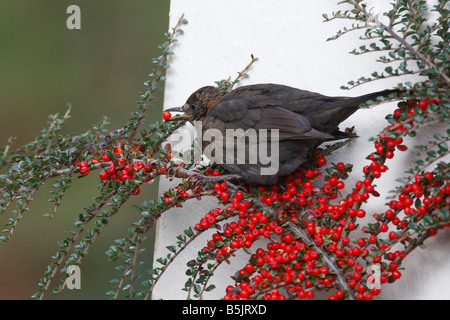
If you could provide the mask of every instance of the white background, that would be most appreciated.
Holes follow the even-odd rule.
[[[347,53],[362,44],[357,33],[350,33],[335,41],[325,41],[344,26],[350,27],[351,21],[340,20],[324,23],[322,14],[345,9],[337,0],[244,0],[188,0],[171,0],[170,27],[174,26],[183,12],[189,23],[182,27],[184,31],[175,47],[166,83],[164,102],[165,108],[182,105],[192,92],[204,85],[213,85],[215,81],[233,77],[249,63],[251,53],[259,58],[250,71],[250,78],[243,81],[242,85],[268,82],[288,85],[332,96],[341,95],[354,96],[393,87],[401,80],[395,78],[374,82],[345,92],[339,88],[348,81],[369,75],[374,71],[382,71],[386,65],[374,62],[380,54],[371,54],[355,56]],[[450,239],[450,233],[446,230],[426,242],[427,250],[416,249],[401,266],[406,268],[401,279],[390,285],[384,285],[379,299],[450,299],[450,271],[450,246],[446,245]],[[330,162],[341,161],[354,164],[354,170],[346,185],[350,185],[362,177],[361,168],[369,163],[364,158],[374,149],[368,138],[376,135],[386,124],[384,116],[396,107],[395,103],[388,103],[366,110],[360,110],[342,123],[341,128],[355,126],[360,137],[332,155]],[[184,207],[166,212],[159,222],[155,258],[167,255],[166,245],[176,244],[176,236],[189,226],[193,226],[212,208],[217,207],[217,201],[201,201],[192,200]],[[187,279],[185,275],[186,261],[197,256],[197,251],[206,245],[207,238],[202,238],[191,244],[191,249],[180,256],[178,262],[170,267],[155,289],[154,299],[186,299],[186,293],[181,289]],[[410,152],[412,144],[405,140],[410,149],[403,153],[397,152],[395,158],[386,163],[391,170],[376,182],[382,197],[370,200],[364,208],[371,213],[384,211],[385,198],[397,183],[395,179],[402,176],[405,169],[411,166],[412,160]],[[243,266],[243,260],[233,259],[232,265],[222,264],[212,282],[217,288],[204,298],[215,299],[223,297],[226,286],[233,283],[229,276]],[[388,1],[371,1],[376,10],[387,9]],[[425,143],[431,136],[430,131],[422,130],[421,134]],[[167,188],[169,182],[161,181],[160,192]],[[242,254],[244,260],[249,258]]]

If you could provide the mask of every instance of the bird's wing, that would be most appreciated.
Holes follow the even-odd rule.
[[[356,98],[342,97],[329,97],[318,93],[277,84],[256,84],[237,88],[223,97],[223,100],[233,100],[239,98],[250,96],[261,96],[279,102],[282,108],[305,117],[309,122],[313,128],[319,131],[331,134],[338,129],[338,125],[356,111],[361,103],[365,101]]]
[[[282,108],[281,103],[271,99],[264,95],[241,96],[235,99],[226,99],[216,104],[213,108],[209,110],[204,129],[213,128],[221,130],[223,133],[227,129],[242,129],[245,131],[249,129],[261,130],[260,129],[274,130],[279,129],[279,140],[326,140],[335,138],[332,135],[316,130],[311,125],[308,119],[302,115]]]

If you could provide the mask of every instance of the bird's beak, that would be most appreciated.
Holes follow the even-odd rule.
[[[176,107],[172,108],[166,109],[163,111],[176,112],[184,113],[182,114],[173,116],[169,119],[166,121],[171,121],[183,119],[188,118],[192,116],[192,114],[186,113],[181,109],[184,107]]]

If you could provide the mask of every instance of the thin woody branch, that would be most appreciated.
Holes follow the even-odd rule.
[[[428,56],[424,54],[417,48],[416,48],[409,43],[406,38],[399,35],[393,28],[391,23],[387,25],[377,20],[377,24],[379,24],[379,27],[385,30],[390,36],[398,41],[404,48],[413,53],[416,58],[421,61],[425,63],[429,69],[434,68],[435,64],[433,60]],[[375,19],[371,13],[367,11],[366,7],[360,5],[359,1],[352,0],[348,0],[348,3],[353,5],[359,12],[363,13],[366,18],[363,20],[367,21],[371,19],[374,21]],[[440,70],[440,77],[450,86],[450,77],[442,70]],[[396,5],[398,6],[399,1]]]

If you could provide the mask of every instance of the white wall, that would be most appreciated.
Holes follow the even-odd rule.
[[[236,76],[250,60],[250,53],[259,58],[250,71],[250,78],[245,80],[243,84],[270,82],[289,85],[329,95],[345,95],[354,96],[395,86],[400,80],[395,79],[372,83],[347,91],[340,90],[340,86],[376,70],[381,71],[385,66],[374,62],[377,55],[354,56],[347,53],[360,45],[357,35],[351,33],[336,41],[325,42],[327,38],[349,22],[340,20],[323,23],[322,14],[342,9],[337,0],[226,0],[171,0],[170,27],[174,25],[183,12],[190,23],[183,27],[185,33],[179,38],[167,77],[164,104],[167,108],[182,105],[192,92],[204,85],[214,85],[214,81]],[[450,247],[445,244],[450,238],[450,233],[446,230],[426,243],[428,250],[418,250],[409,256],[403,265],[406,269],[401,279],[394,284],[383,287],[381,299],[405,299],[450,298],[450,273],[448,269],[450,262]],[[360,138],[353,141],[347,146],[334,154],[331,160],[355,163],[351,181],[361,178],[361,168],[368,163],[363,159],[372,151],[373,145],[366,139],[377,134],[386,124],[384,116],[395,108],[395,104],[383,104],[372,109],[359,111],[343,123],[342,127],[355,125]],[[168,254],[165,247],[176,242],[175,237],[188,226],[193,225],[210,209],[217,206],[217,202],[192,200],[185,208],[168,211],[159,221],[155,258]],[[185,299],[186,295],[181,289],[186,281],[185,270],[185,261],[196,256],[196,252],[205,245],[207,238],[203,238],[193,243],[192,250],[181,256],[177,264],[172,266],[155,289],[155,299]],[[386,193],[394,187],[395,181],[412,162],[407,151],[388,162],[390,171],[377,181],[378,189],[382,195],[379,199],[371,199],[365,208],[372,212],[383,211]],[[204,298],[215,299],[222,297],[226,286],[233,283],[229,275],[243,265],[236,261],[234,267],[223,264],[213,282],[218,287]],[[380,9],[385,8],[388,1],[372,1]],[[168,186],[168,182],[162,181],[160,187],[161,192]],[[424,131],[426,142],[430,135]]]

